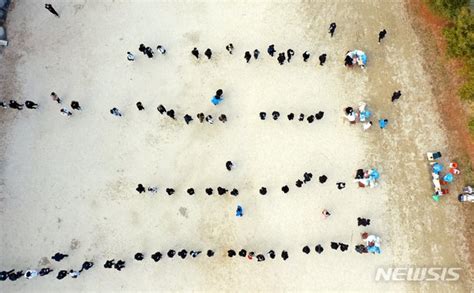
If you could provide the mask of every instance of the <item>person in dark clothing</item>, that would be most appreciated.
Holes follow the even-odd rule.
[[[188,190],[187,188],[187,193],[190,195],[194,195],[195,194],[195,190],[193,188],[189,188]]]
[[[63,279],[64,278],[68,275],[68,272],[65,270],[60,270],[58,273],[57,277],[55,277],[59,280]]]
[[[313,175],[311,174],[313,173],[309,173],[305,172],[303,176],[304,178],[303,183],[306,183],[311,181]]]
[[[358,226],[365,226],[363,227],[370,225],[370,219],[362,218],[358,217],[357,219],[358,223]]]
[[[197,48],[195,47],[191,52],[193,56],[195,56],[198,60],[199,58],[199,52]]]
[[[116,264],[115,263],[114,268],[118,270],[119,271],[125,267],[125,261],[121,260],[118,260]]]
[[[14,100],[10,100],[9,103],[9,107],[13,109],[22,110],[23,108],[23,104],[20,104]]]
[[[134,259],[138,261],[142,261],[144,258],[144,254],[139,252],[134,255]]]
[[[145,109],[140,101],[136,103],[136,105],[139,111],[141,111]]]
[[[276,51],[274,47],[274,44],[273,44],[269,45],[269,46],[267,50],[268,54],[272,57],[274,56],[274,54]]]
[[[155,253],[151,255],[151,258],[156,262],[158,262],[162,257],[162,253],[160,252],[155,252]]]
[[[138,50],[144,54],[145,56],[146,54],[146,46],[144,44],[140,44],[139,49]]]
[[[82,110],[79,104],[80,103],[76,101],[72,101],[71,104],[71,108],[74,110]]]
[[[228,250],[227,255],[228,253],[228,257],[233,257],[237,254],[236,253],[235,251],[231,249],[232,250]]]
[[[69,256],[67,254],[63,254],[58,252],[56,254],[51,257],[51,259],[52,259],[58,262],[67,257]]]
[[[244,57],[246,61],[246,63],[250,63],[249,62],[251,58],[251,55],[249,51],[246,51],[244,55]]]
[[[286,53],[279,53],[279,57],[278,55],[277,59],[280,65],[283,65],[286,59],[285,54]]]
[[[309,122],[310,124],[314,122],[315,118],[314,115],[311,115],[307,117],[308,124]]]
[[[212,250],[207,250],[207,256],[210,257],[214,256],[214,251]]]
[[[394,101],[399,99],[401,96],[402,95],[400,90],[395,92],[394,92],[391,98],[391,101],[394,102]]]
[[[263,254],[258,254],[256,257],[258,262],[265,261],[265,258]]]
[[[39,275],[42,276],[48,275],[49,273],[53,271],[52,269],[48,268],[43,268],[39,271]]]
[[[340,247],[341,252],[342,251],[344,251],[348,250],[349,245],[343,243],[339,243]]]
[[[227,45],[226,48],[226,50],[230,53],[228,54],[232,54],[234,47],[232,43],[231,43]]]
[[[360,244],[361,245],[356,245],[355,248],[356,252],[361,253],[359,254],[366,253],[368,252],[366,247],[364,245]]]
[[[205,53],[203,54],[209,58],[207,59],[211,59],[212,53],[211,49],[207,48],[209,49],[206,49]]]
[[[141,184],[138,184],[138,188],[137,186],[136,191],[140,193],[140,194],[144,192],[146,192],[146,191],[145,187]]]
[[[378,38],[378,42],[380,45],[381,40],[384,39],[387,33],[387,32],[384,28],[383,30],[379,32]]]
[[[299,118],[298,120],[301,121],[303,121],[305,116],[303,113],[300,113]]]
[[[277,120],[279,118],[280,114],[278,111],[273,111],[272,114],[273,120]]]
[[[1,271],[0,274],[0,281],[5,281],[7,280],[9,275],[15,271],[13,270],[9,270],[11,271]]]
[[[259,192],[261,195],[266,195],[267,193],[267,189],[265,187],[261,187],[261,190],[260,188]]]
[[[231,171],[234,166],[233,162],[231,161],[227,161],[225,165],[227,170],[230,171]]]
[[[303,58],[303,61],[306,62],[307,62],[307,61],[310,57],[310,53],[307,51],[306,51],[302,54]]]
[[[104,264],[104,268],[112,268],[114,265],[114,259],[110,260],[107,260]]]
[[[238,255],[242,257],[246,257],[247,253],[248,252],[244,249],[241,249],[238,254]]]
[[[286,185],[281,188],[282,192],[286,194],[287,193],[289,192],[289,188],[288,185]]]
[[[319,56],[320,66],[323,66],[326,61],[327,54],[323,53],[325,54],[323,54]]]
[[[153,50],[149,47],[146,47],[145,52],[148,58],[153,58],[154,54]]]
[[[37,109],[38,106],[39,105],[31,101],[27,100],[26,102],[25,100],[25,104],[26,108],[31,109]]]
[[[353,64],[353,60],[352,57],[351,57],[348,55],[345,56],[344,64],[345,66],[349,66],[350,68]]]
[[[281,254],[282,259],[285,261],[287,260],[289,256],[287,251],[283,250]]]
[[[211,188],[206,188],[205,190],[206,194],[211,195],[213,194],[213,189]]]
[[[179,256],[183,259],[185,259],[187,255],[187,250],[183,249],[179,252],[178,251],[178,256]]]
[[[329,32],[331,35],[332,38],[336,29],[336,23],[334,22],[330,24],[329,28]]]
[[[322,184],[324,184],[327,180],[328,179],[326,175],[323,175],[319,177],[319,182]]]
[[[288,120],[290,120],[290,121],[294,119],[294,115],[295,114],[291,113],[287,115]]]
[[[228,190],[224,188],[220,187],[218,187],[217,190],[219,195],[223,195],[228,192]]]
[[[82,272],[84,270],[88,270],[93,267],[94,263],[89,261],[87,261],[83,263],[82,266],[81,270],[78,272]]]
[[[230,193],[232,196],[238,196],[239,193],[237,189],[235,188],[233,189],[232,190]]]
[[[309,246],[304,246],[302,250],[305,254],[309,254],[310,253],[310,249]]]
[[[59,18],[60,17],[58,13],[51,4],[45,4],[45,8],[51,13]]]
[[[288,49],[287,51],[288,59],[288,63],[289,63],[292,57],[292,55],[293,57],[295,53],[294,52],[292,49]]]
[[[218,118],[218,120],[222,122],[222,123],[226,123],[227,121],[227,116],[225,114],[221,114]]]
[[[274,259],[276,255],[274,251],[272,250],[271,250],[267,253],[271,259]]]
[[[318,120],[321,120],[323,118],[324,114],[324,113],[323,111],[319,111],[319,112],[315,114],[315,118]]]
[[[212,116],[211,115],[207,115],[205,119],[206,121],[207,122],[211,124],[213,124],[214,121]]]
[[[303,182],[302,181],[298,179],[295,184],[298,188],[301,188],[303,184]]]
[[[194,119],[189,115],[187,114],[183,117],[186,124],[189,125],[189,123]]]
[[[171,251],[170,249],[167,253],[167,255],[169,258],[173,258],[176,253],[176,251],[171,249]]]
[[[257,59],[258,59],[259,55],[260,55],[260,51],[257,49],[255,49],[253,53],[254,58]]]
[[[331,247],[332,249],[337,250],[339,246],[339,244],[334,242],[331,242]]]
[[[319,254],[321,254],[324,250],[324,248],[319,244],[315,247],[315,251]]]
[[[341,190],[345,188],[345,183],[343,182],[337,182],[336,184],[338,189]]]
[[[266,118],[266,113],[264,112],[260,112],[259,115],[261,120],[265,120]]]
[[[175,115],[175,111],[172,109],[171,109],[166,112],[167,116],[168,116],[173,119],[176,120]]]
[[[163,115],[165,112],[166,114],[166,110],[164,106],[160,104],[157,108],[158,112]]]
[[[199,113],[198,112],[197,117],[201,124],[202,122],[203,124],[205,117],[204,113]]]
[[[170,197],[173,193],[174,195],[175,190],[172,188],[167,188],[166,191],[166,192]]]
[[[356,172],[355,180],[356,179],[363,179],[364,177],[364,173],[363,169],[358,169]]]

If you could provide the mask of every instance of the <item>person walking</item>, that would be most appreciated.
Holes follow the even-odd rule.
[[[194,49],[191,51],[192,55],[196,57],[196,59],[199,59],[199,52],[197,48],[195,46]]]
[[[132,52],[127,52],[127,60],[130,61],[135,61],[135,57],[134,54],[130,53]]]
[[[51,4],[45,4],[45,8],[50,12],[59,18],[60,17],[58,13]]]
[[[294,57],[295,52],[294,54],[294,50],[290,49],[287,50],[288,59],[288,63],[289,63],[292,57],[293,55]]]
[[[320,66],[323,66],[326,61],[327,54],[323,53],[323,54],[319,56]]]
[[[115,116],[121,117],[122,115],[118,109],[114,107],[114,109],[113,107],[110,111],[110,113]]]
[[[9,107],[13,109],[22,110],[23,108],[23,104],[20,104],[14,100],[10,100],[9,103]]]
[[[246,63],[250,63],[249,62],[251,58],[251,55],[249,51],[246,51],[244,55],[244,57],[246,61]]]
[[[332,22],[329,27],[329,32],[331,36],[332,38],[336,29],[336,23],[334,22]]]
[[[69,256],[67,254],[63,254],[59,252],[56,252],[58,253],[54,253],[56,254],[54,255],[50,258],[56,261],[56,262],[60,262],[63,259]]]
[[[378,41],[379,45],[383,39],[384,39],[387,33],[387,32],[384,28],[383,30],[379,32]]]
[[[395,102],[395,100],[398,100],[401,96],[402,95],[400,90],[396,91],[395,91],[392,96],[391,99],[392,102]]]
[[[72,101],[71,104],[71,108],[74,110],[78,110],[78,111],[82,110],[79,104],[80,103],[76,101]]]
[[[145,53],[148,57],[149,58],[153,58],[154,54],[153,50],[149,47],[146,47],[145,52]]]
[[[204,54],[204,55],[208,57],[209,61],[210,60],[212,56],[212,52],[210,48],[206,49],[206,50]]]
[[[27,100],[26,102],[25,100],[25,104],[26,108],[31,109],[36,109],[38,108],[38,104],[35,103],[31,101]]]
[[[141,111],[145,109],[141,102],[140,101],[136,103],[136,105],[139,111]]]
[[[72,112],[71,112],[66,108],[61,108],[60,111],[61,114],[67,117],[68,117],[72,116]]]
[[[230,53],[228,54],[232,54],[234,47],[232,43],[229,43],[226,47],[226,50]]]
[[[214,95],[211,99],[211,103],[215,105],[217,105],[222,102],[223,98],[222,99],[223,91],[222,89],[218,89],[216,92],[215,97]]]
[[[185,115],[184,117],[183,117],[186,124],[189,125],[189,124],[193,119],[190,115],[186,114]]]

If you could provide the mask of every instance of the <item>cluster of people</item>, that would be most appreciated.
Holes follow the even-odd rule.
[[[312,123],[316,120],[321,120],[324,116],[324,111],[320,111],[314,114],[308,115],[307,114],[306,119],[308,123]],[[271,114],[273,120],[278,120],[280,116],[280,112],[274,110]],[[266,120],[267,118],[267,113],[265,112],[261,112],[260,111],[259,116],[261,120]],[[290,113],[286,115],[288,116],[287,117],[290,122],[296,118],[294,113]],[[300,113],[298,117],[297,116],[298,121],[303,121],[305,120],[305,115],[304,113]]]
[[[38,104],[32,101],[28,100],[26,100],[24,104],[21,104],[14,100],[10,100],[8,104],[8,107],[14,109],[18,110],[22,110],[24,106],[29,109],[36,109],[40,106]],[[61,105],[62,103],[62,99],[58,97],[58,95],[54,92],[53,91],[50,95],[51,99],[57,103]],[[69,108],[65,107],[61,107],[60,112],[61,114],[68,117],[72,116],[72,112],[67,109]],[[82,110],[80,105],[78,101],[71,101],[71,108],[78,111]],[[0,101],[0,107],[7,108],[7,105],[4,101]]]

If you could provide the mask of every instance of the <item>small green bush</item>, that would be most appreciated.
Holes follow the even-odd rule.
[[[448,48],[448,55],[455,57],[463,57],[474,58],[474,16],[470,12],[469,8],[465,7],[460,10],[458,15],[456,16],[452,25],[444,30],[444,35],[447,41]]]
[[[471,118],[469,122],[468,123],[468,127],[471,134],[474,134],[474,118]]]
[[[432,7],[432,9],[441,14],[451,19],[453,19],[458,13],[461,8],[466,6],[469,4],[469,0],[428,0],[428,4]]]

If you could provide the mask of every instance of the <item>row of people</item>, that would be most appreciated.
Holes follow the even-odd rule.
[[[308,123],[312,123],[316,120],[321,120],[324,116],[324,111],[320,111],[313,115],[313,114],[307,116],[306,119]],[[280,112],[274,110],[271,114],[273,120],[278,120],[280,116]],[[267,118],[267,113],[265,112],[261,112],[260,111],[259,116],[261,120],[266,120]],[[288,120],[290,120],[290,121],[295,119],[295,114],[290,112],[287,116]],[[298,121],[304,121],[305,119],[305,115],[304,113],[300,113],[298,117]]]

